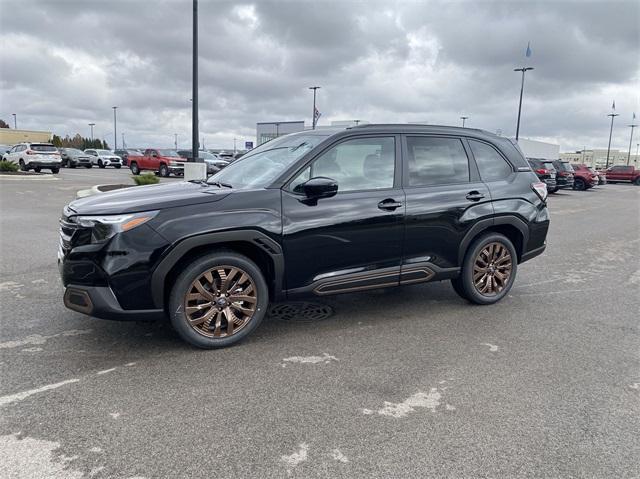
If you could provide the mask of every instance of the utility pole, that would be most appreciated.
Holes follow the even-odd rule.
[[[234,144],[234,156],[237,152],[236,139],[237,141],[236,137],[233,138]]]
[[[114,149],[117,149],[117,118],[116,111],[118,107],[117,106],[113,106],[114,120]]]
[[[177,141],[178,135],[177,133],[174,133],[174,147],[176,151],[178,148],[177,144],[178,145]]]
[[[609,166],[610,148],[611,144],[612,134],[614,119],[617,115],[618,117],[620,115],[615,113],[611,113],[606,116],[612,117],[611,118],[611,122],[609,139],[607,153],[605,169],[607,169]]]
[[[125,136],[124,132],[121,133],[122,139],[122,148],[125,149],[126,147],[125,140]]]
[[[308,88],[313,91],[313,100],[312,121],[312,129],[315,129],[316,125],[316,91],[322,87],[317,86],[313,86]]]
[[[464,129],[465,125],[466,119],[470,118],[467,116],[461,116],[460,118],[462,121],[462,126]]]
[[[17,129],[17,117],[16,113],[12,113],[12,115],[14,118],[14,129]]]
[[[95,123],[89,123],[91,134],[91,140],[93,143],[94,137],[94,129]]]
[[[631,128],[630,140],[628,153],[627,166],[628,166],[630,162],[630,158],[632,142],[633,136],[634,128],[638,126],[638,125],[632,123],[631,125],[627,125]]]
[[[279,136],[279,127],[280,123],[278,122],[273,123],[275,124],[276,128],[276,138],[280,137]]]
[[[192,77],[192,156],[195,162],[202,162],[205,160],[199,157],[199,136],[198,103],[198,0],[193,0],[193,24]]]
[[[534,69],[533,67],[524,67],[522,68],[514,69],[514,71],[521,71],[522,73],[521,88],[520,93],[518,113],[517,121],[516,136],[516,142],[519,138],[519,132],[521,116],[522,103],[524,86],[525,76],[525,72]]]
[[[355,127],[356,126],[358,126],[360,121],[361,120],[354,120]]]

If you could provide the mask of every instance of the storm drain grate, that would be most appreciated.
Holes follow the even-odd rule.
[[[289,302],[285,303],[274,304],[270,307],[267,314],[270,318],[284,321],[307,322],[324,320],[332,316],[334,311],[332,307],[325,304],[309,302]]]

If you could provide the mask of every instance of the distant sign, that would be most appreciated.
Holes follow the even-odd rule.
[[[253,145],[254,145],[253,141],[246,141],[245,144],[245,149],[248,150],[249,150],[253,149]]]

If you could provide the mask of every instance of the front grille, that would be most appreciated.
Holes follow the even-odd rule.
[[[66,257],[73,247],[85,244],[89,244],[91,240],[91,234],[90,229],[82,227],[76,223],[74,219],[63,214],[60,220],[60,227],[59,231],[60,241],[60,251],[63,257]]]

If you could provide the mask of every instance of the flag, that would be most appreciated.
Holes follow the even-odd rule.
[[[612,110],[616,111],[615,110],[615,99],[612,104]]]
[[[314,116],[313,123],[314,127],[316,125],[319,118],[320,118],[321,114],[317,108],[314,111]]]
[[[527,57],[531,57],[532,51],[530,47],[530,42],[528,42],[528,43],[525,55]]]

